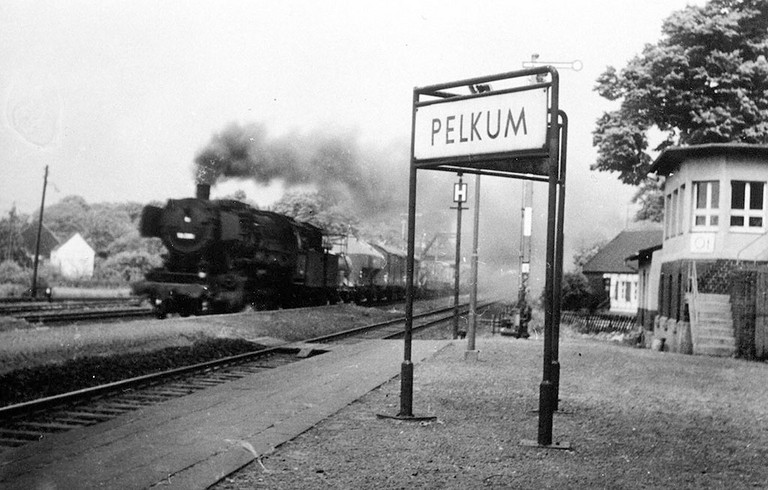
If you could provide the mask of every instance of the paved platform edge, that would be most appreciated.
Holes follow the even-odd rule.
[[[261,441],[236,441],[238,444],[224,452],[216,454],[196,465],[186,468],[163,481],[155,483],[152,488],[183,489],[208,488],[232,473],[255,461],[259,457],[270,454],[280,446],[304,433],[371,391],[400,375],[399,368],[400,364],[397,364],[398,371],[391,371],[388,376],[380,378],[375,384],[367,386],[363,392],[359,391],[329,411],[305,417],[290,429],[281,431],[279,427],[274,426],[260,436]],[[452,341],[423,341],[413,340],[412,361],[415,365],[425,361],[451,345]],[[250,446],[257,454],[252,453],[246,445]],[[389,341],[401,345],[403,341]]]
[[[123,422],[115,420],[80,430],[61,434],[59,438],[22,447],[0,460],[0,486],[7,488],[60,488],[93,487],[130,488],[206,488],[310,429],[368,393],[399,375],[403,359],[403,340],[380,340],[335,347],[325,354],[288,365],[268,383],[263,382],[266,378],[243,379],[195,395],[190,395],[189,400],[179,399],[128,416]],[[413,340],[411,360],[416,365],[432,357],[453,343],[449,340],[433,341]],[[263,416],[259,423],[243,423],[243,399],[250,393],[262,393],[260,409]],[[313,387],[289,387],[284,384],[292,376]],[[156,442],[147,447],[136,439],[151,434]],[[173,446],[165,439],[178,434],[184,447]],[[232,395],[227,389],[243,394],[237,402],[225,404]],[[182,405],[187,414],[180,419],[174,415]],[[222,418],[211,417],[211,410],[221,410]],[[235,425],[226,425],[228,414]],[[202,416],[205,411],[213,422]],[[280,412],[275,412],[273,407],[281,407]]]

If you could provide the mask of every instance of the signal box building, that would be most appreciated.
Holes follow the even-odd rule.
[[[749,145],[728,143],[666,148],[653,163],[650,172],[664,177],[664,236],[662,249],[653,253],[652,260],[658,262],[658,292],[653,334],[657,347],[664,345],[664,350],[706,355],[760,357],[768,355],[768,326],[760,324],[761,313],[754,310],[767,307],[759,305],[760,290],[755,294],[755,274],[768,272],[768,203],[766,199],[768,176],[768,145]],[[734,307],[742,302],[748,307]]]

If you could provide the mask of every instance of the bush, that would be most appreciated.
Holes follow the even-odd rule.
[[[29,286],[31,279],[31,271],[22,267],[13,261],[7,260],[0,263],[0,283],[5,283],[23,285]]]
[[[98,263],[94,275],[94,279],[107,282],[123,282],[127,283],[143,278],[144,274],[151,269],[161,265],[161,261],[160,257],[141,251],[128,251],[121,252]]]
[[[29,285],[12,284],[4,283],[0,285],[0,298],[15,297],[22,297],[29,289]]]
[[[588,280],[583,274],[575,272],[570,272],[563,275],[561,298],[562,303],[561,310],[579,310],[583,308],[590,308],[592,299],[592,291]]]

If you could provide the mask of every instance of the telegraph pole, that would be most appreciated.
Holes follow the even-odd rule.
[[[37,281],[39,261],[40,247],[42,224],[44,210],[48,173],[48,165],[46,165],[45,170],[41,204],[40,209],[35,251],[32,284],[32,290],[31,294],[33,299],[37,297]]]

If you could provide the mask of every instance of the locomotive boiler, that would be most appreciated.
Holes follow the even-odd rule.
[[[324,243],[322,229],[277,213],[259,210],[236,200],[209,200],[210,186],[199,185],[196,198],[170,199],[164,207],[145,206],[139,228],[143,237],[159,237],[167,249],[163,266],[147,273],[145,280],[134,284],[134,293],[151,299],[159,318],[173,312],[182,315],[239,311],[249,304],[262,308],[335,303],[338,299],[337,283],[339,258]]]

